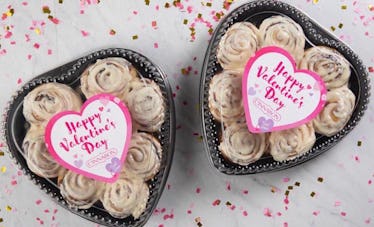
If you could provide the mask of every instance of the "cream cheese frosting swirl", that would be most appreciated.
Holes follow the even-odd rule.
[[[147,133],[134,133],[131,138],[131,142],[128,151],[125,164],[124,165],[125,171],[128,175],[132,175],[136,177],[144,178],[146,180],[152,179],[159,170],[162,156],[162,150],[161,146],[159,142],[156,138],[151,135]]]
[[[83,209],[87,209],[91,207],[100,197],[102,192],[103,187],[103,183],[98,181],[73,172],[69,171],[64,177],[60,186],[60,190],[61,194],[68,204],[72,207]]]
[[[147,185],[141,178],[131,177],[121,174],[120,178],[116,182],[105,185],[105,189],[102,195],[101,200],[104,207],[113,217],[120,218],[124,218],[131,215],[136,219],[145,211],[146,206],[149,196],[149,189]]]
[[[251,56],[253,56],[260,46],[259,32],[256,26],[249,22],[238,22],[229,27],[227,31],[221,39],[219,43],[217,54],[217,59],[221,66],[225,69],[239,69],[243,70],[247,62]]]
[[[310,121],[309,123],[299,126],[300,127],[285,130],[272,132],[269,137],[270,149],[270,153],[276,161],[280,161],[289,160],[293,159],[306,152],[312,148],[314,144],[316,139],[313,125]]]
[[[345,87],[340,87],[342,88],[335,89],[328,92],[324,109],[318,115],[313,121],[314,126],[315,130],[319,133],[327,136],[331,136],[335,134],[341,130],[346,124],[350,118],[354,109],[355,105],[355,96],[349,88]]]
[[[303,30],[300,25],[291,19],[283,16],[273,16],[264,20],[261,24],[259,29],[262,42],[262,47],[271,46],[277,46],[282,48],[289,52],[294,58],[297,64],[303,56],[305,44],[305,36]]]
[[[49,120],[57,113],[68,110],[79,111],[81,107],[82,103],[81,99],[77,93],[73,89],[66,85],[58,83],[47,83],[39,86],[34,89],[24,98],[23,109],[23,113],[26,120],[32,124],[46,126]]]
[[[125,99],[128,108],[131,114],[132,119],[135,124],[134,126],[140,130],[148,132],[154,132],[159,130],[165,119],[165,102],[161,91],[159,86],[152,80],[145,78],[133,80],[129,86],[128,92]]]
[[[88,98],[94,95],[102,93],[108,93],[118,97],[118,98],[123,99],[127,88],[131,80],[137,77],[137,73],[136,69],[132,65],[132,64],[123,58],[117,57],[108,57],[110,58],[101,59],[97,60],[95,64],[91,65],[85,70],[81,76],[81,89],[84,95]]]
[[[214,76],[210,82],[209,93],[209,107],[212,114],[215,119],[221,122],[228,123],[235,121],[239,119],[244,116],[244,109],[242,101],[242,76],[240,72],[236,71],[229,70],[225,70],[220,73]]]
[[[267,139],[265,133],[258,134],[254,134],[249,132],[246,124],[242,122],[240,123],[234,123],[225,128],[223,133],[222,140],[219,146],[219,151],[220,149],[222,155],[232,162],[241,165],[247,165],[256,161],[262,156],[267,148]]]
[[[347,85],[351,73],[350,68],[348,61],[338,52],[334,49],[327,47],[321,46],[317,46],[308,49],[304,54],[304,56],[300,63],[299,69],[306,69],[314,72],[318,74],[323,80],[325,84],[327,89],[332,89]]]

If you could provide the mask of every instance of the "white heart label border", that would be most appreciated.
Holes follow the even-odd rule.
[[[274,46],[269,46],[261,49],[247,62],[242,79],[242,98],[247,125],[250,132],[255,133],[260,133],[283,130],[297,127],[310,121],[318,115],[325,105],[326,95],[326,88],[322,79],[319,75],[311,71],[305,70],[297,70],[295,62],[291,55],[284,49]],[[273,73],[272,76],[269,72]]]
[[[45,140],[47,148],[51,155],[59,164],[68,169],[84,176],[105,182],[112,183],[116,181],[126,158],[132,134],[132,125],[131,116],[129,111],[123,102],[118,98],[109,94],[98,94],[88,99],[83,105],[80,112],[70,111],[64,111],[57,114],[51,118],[46,127]]]

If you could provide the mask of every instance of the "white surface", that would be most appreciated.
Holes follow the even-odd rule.
[[[7,50],[6,55],[0,55],[0,108],[3,109],[12,94],[27,81],[39,74],[96,50],[109,47],[124,47],[143,53],[164,69],[176,94],[177,124],[182,128],[177,130],[177,140],[174,159],[167,186],[157,207],[159,211],[153,215],[146,226],[197,226],[194,219],[199,216],[204,226],[374,226],[374,184],[369,183],[374,180],[374,140],[370,138],[373,131],[373,104],[372,102],[360,124],[340,143],[328,152],[305,164],[285,171],[247,176],[226,176],[217,172],[209,163],[200,138],[200,123],[198,105],[199,74],[181,75],[181,68],[192,66],[192,71],[201,69],[203,59],[209,39],[208,29],[202,24],[196,24],[196,40],[191,43],[189,26],[183,24],[183,19],[189,19],[189,23],[200,13],[213,24],[213,29],[218,24],[212,20],[211,10],[222,10],[222,1],[214,1],[211,8],[202,6],[201,1],[182,1],[185,7],[183,10],[173,7],[164,9],[165,1],[151,0],[150,6],[145,5],[144,1],[103,1],[99,4],[87,5],[84,14],[79,13],[80,7],[78,1],[64,1],[62,5],[56,1],[29,1],[27,6],[22,5],[20,1],[4,1],[0,2],[0,12],[6,12],[9,4],[15,9],[15,14],[5,20],[0,20],[1,47]],[[44,226],[97,226],[69,212],[54,203],[25,177],[17,175],[17,170],[6,155],[0,158],[0,167],[7,166],[6,173],[0,172],[0,217],[4,219],[0,226],[39,226],[38,218],[44,221]],[[289,1],[302,9],[325,27],[336,26],[335,35],[342,36],[361,57],[367,66],[374,65],[373,43],[374,27],[372,19],[366,27],[363,22],[374,16],[374,12],[368,9],[369,3],[374,4],[372,0],[352,1],[337,0],[321,1],[316,4],[303,0]],[[42,12],[42,5],[49,5],[53,15],[60,20],[60,24],[56,25],[47,20],[47,15]],[[47,22],[41,35],[36,34],[32,27],[32,20]],[[301,183],[300,187],[293,187],[290,193],[288,206],[284,201],[284,193],[289,185],[293,185],[297,181]],[[8,25],[14,25],[11,38],[6,39],[3,28]],[[233,211],[225,205],[227,200],[236,207]],[[246,1],[235,1],[231,8],[232,9]],[[194,7],[193,12],[189,14],[185,8],[190,5]],[[269,217],[263,213],[267,207],[273,215]],[[117,32],[113,37],[108,34],[111,28]],[[211,205],[218,198],[221,202],[219,206]],[[151,26],[153,20],[157,21],[157,30]],[[164,219],[165,215],[173,213],[173,218]],[[34,43],[40,43],[40,49],[33,48]],[[54,221],[52,218],[54,209],[58,209]],[[340,8],[344,3],[348,6],[345,11]],[[25,34],[29,34],[31,40],[27,43]],[[90,33],[85,38],[80,30]],[[13,208],[10,212],[5,209],[7,205]],[[362,141],[362,147],[357,146],[358,140]],[[323,177],[323,182],[316,181],[318,177]],[[48,49],[52,49],[52,55],[47,55]],[[22,84],[17,84],[18,78],[22,78]],[[156,4],[160,4],[160,10],[155,9]],[[339,23],[343,23],[343,29],[338,28]],[[138,35],[138,39],[132,40],[133,35]],[[39,205],[35,204],[38,199],[42,201]],[[283,182],[285,178],[289,178],[290,182]],[[317,194],[313,197],[309,196],[313,192]],[[15,178],[17,185],[11,183]],[[245,210],[249,216],[242,215]],[[248,189],[248,195],[242,192]],[[33,55],[28,61],[28,54]],[[157,41],[158,48],[153,47]],[[367,30],[370,36],[364,35]],[[366,16],[360,20],[360,15]],[[15,46],[9,43],[15,41]]]

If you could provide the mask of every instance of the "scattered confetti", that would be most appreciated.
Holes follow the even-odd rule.
[[[12,210],[12,206],[11,208],[8,204],[6,207],[6,211],[11,211]]]
[[[317,181],[322,183],[323,182],[323,178],[322,177],[318,177]]]
[[[219,199],[215,200],[212,204],[214,206],[218,206],[219,205],[221,201]]]
[[[132,38],[134,40],[138,39],[138,35],[133,35]]]
[[[110,29],[109,34],[111,35],[115,35],[116,33],[117,32],[113,29]]]
[[[347,9],[347,5],[342,5],[341,8],[342,10],[346,10]]]
[[[271,217],[272,217],[272,214],[270,209],[269,208],[265,208],[263,211],[264,216]]]
[[[357,146],[361,147],[360,146],[362,145],[362,141],[357,141]]]
[[[195,219],[195,223],[197,224],[198,227],[204,226],[203,225],[201,221],[201,217],[196,217]]]
[[[312,197],[313,197],[317,194],[315,192],[311,192],[310,195]]]
[[[6,166],[2,166],[0,169],[2,173],[5,173],[7,169]]]

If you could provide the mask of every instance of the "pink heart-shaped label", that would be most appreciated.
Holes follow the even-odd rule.
[[[295,61],[287,51],[281,48],[272,46],[260,49],[248,62],[245,69],[242,81],[243,102],[245,110],[246,121],[250,132],[255,133],[259,133],[282,130],[293,128],[306,123],[313,119],[321,111],[324,106],[326,98],[326,89],[323,81],[320,76],[313,72],[305,70],[297,70]],[[260,87],[254,94],[252,87]],[[311,90],[312,86],[315,89]]]
[[[92,97],[85,102],[80,113],[72,111],[61,112],[55,115],[48,123],[46,130],[45,139],[48,150],[58,163],[66,168],[84,176],[110,183],[114,182],[118,177],[121,168],[125,160],[130,140],[132,129],[132,123],[129,111],[126,106],[115,97],[108,94],[101,94]],[[75,159],[79,156],[79,160]]]

